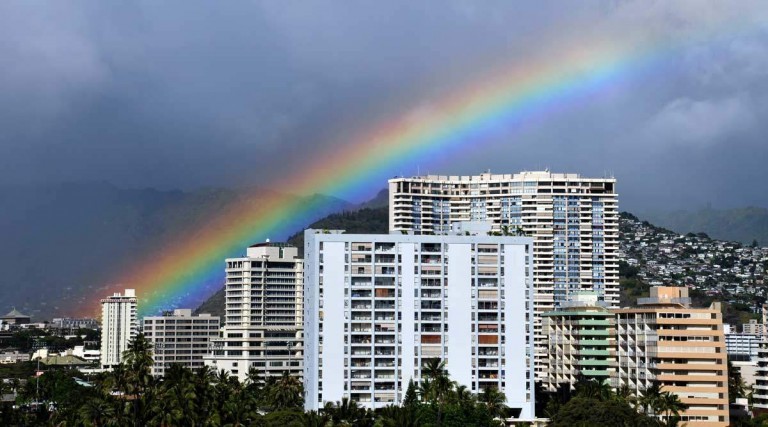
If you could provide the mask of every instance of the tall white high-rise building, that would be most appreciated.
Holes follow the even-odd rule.
[[[263,376],[278,376],[286,372],[300,377],[303,372],[303,260],[298,257],[298,249],[285,243],[267,243],[255,244],[248,248],[245,257],[226,259],[226,304],[225,325],[221,330],[221,337],[211,341],[211,354],[204,358],[206,365],[218,370],[224,369],[242,381],[246,379],[249,368],[255,368]]]
[[[116,293],[109,297],[101,299],[102,313],[101,357],[100,362],[102,369],[110,369],[122,361],[122,354],[127,348],[130,341],[136,336],[138,331],[137,312],[137,300],[134,289],[126,289],[124,294]]]
[[[409,231],[425,234],[449,232],[453,223],[467,221],[489,221],[495,233],[518,234],[534,237],[533,277],[535,292],[533,299],[536,335],[535,350],[540,362],[538,367],[543,369],[547,348],[541,329],[541,317],[544,313],[559,309],[562,303],[570,300],[570,295],[583,291],[595,292],[600,300],[604,300],[608,308],[617,308],[619,303],[619,287],[618,264],[619,236],[618,197],[615,178],[588,178],[575,174],[540,171],[512,174],[497,174],[485,173],[473,176],[440,176],[432,175],[389,179],[389,227],[391,232]]]
[[[534,415],[532,340],[532,284],[531,269],[533,238],[474,235],[358,235],[316,230],[305,230],[305,409],[316,409],[347,396],[366,408],[378,408],[402,402],[410,380],[421,382],[423,364],[432,357],[444,360],[451,378],[476,393],[494,387],[505,394],[506,402],[518,419],[532,419]]]
[[[152,375],[163,376],[171,364],[179,364],[194,370],[203,366],[203,359],[208,353],[211,340],[219,337],[220,317],[207,314],[201,314],[193,316],[191,309],[177,309],[165,313],[161,316],[148,316],[143,319],[143,333],[153,346],[153,360]]]

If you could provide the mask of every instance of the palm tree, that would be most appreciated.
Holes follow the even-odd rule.
[[[455,384],[455,390],[453,394],[454,401],[462,407],[469,407],[475,404],[474,397],[471,392],[466,386],[462,385]]]
[[[641,397],[639,399],[639,403],[643,408],[645,414],[656,414],[658,411],[661,395],[662,393],[660,384],[658,382],[654,382],[651,386],[647,387],[643,392]]]
[[[115,414],[115,409],[108,401],[101,397],[92,397],[86,400],[84,404],[80,408],[78,412],[79,418],[79,422],[83,425],[91,425],[97,427],[106,425],[111,421],[112,421]]]
[[[423,398],[431,403],[437,404],[438,409],[437,418],[438,425],[442,425],[442,419],[443,407],[449,394],[452,391],[454,384],[450,379],[449,375],[445,367],[446,363],[438,358],[429,358],[422,367],[422,375],[426,377],[422,384],[422,394]]]
[[[490,414],[495,418],[499,418],[504,419],[505,415],[506,405],[505,406],[506,396],[494,387],[488,387],[480,394],[479,401],[485,404]]]
[[[258,395],[262,389],[264,384],[263,378],[261,376],[260,371],[254,367],[250,367],[247,373],[246,380],[246,388],[250,391]]]
[[[111,391],[115,391],[123,393],[127,393],[128,389],[128,383],[129,381],[128,376],[128,371],[123,363],[121,363],[113,367],[111,374],[107,377],[105,383]]]
[[[127,349],[122,356],[124,362],[129,369],[135,373],[139,371],[142,373],[149,373],[153,364],[152,353],[152,344],[147,340],[143,334],[137,334],[134,338],[128,345]]]
[[[324,412],[322,413],[312,410],[305,413],[305,427],[326,427],[331,421],[331,416]]]
[[[271,403],[274,409],[281,410],[279,409],[299,408],[303,403],[303,389],[302,385],[297,378],[288,374],[288,372],[284,372],[280,378],[271,389]]]
[[[747,387],[743,379],[739,370],[734,367],[729,359],[727,366],[728,376],[729,398],[730,402],[735,402],[735,399],[738,398],[745,397]]]
[[[210,366],[204,366],[196,370],[191,380],[195,390],[195,404],[201,420],[210,420],[218,417],[218,412],[219,406],[216,402],[216,392],[213,385],[216,378],[216,372]]]
[[[609,400],[613,395],[610,385],[608,383],[594,379],[584,379],[578,381],[575,385],[576,395],[582,397],[595,399],[603,401]]]
[[[427,360],[422,369],[422,374],[430,380],[432,396],[439,403],[444,403],[449,393],[453,387],[453,383],[451,380],[445,367],[446,363],[438,358],[432,358]]]
[[[617,400],[625,402],[629,405],[636,410],[637,406],[638,400],[634,394],[630,386],[626,384],[624,384],[616,390],[615,396]]]
[[[223,424],[235,426],[252,425],[258,416],[255,399],[250,394],[245,392],[241,389],[236,389],[222,405],[222,409],[221,420]]]
[[[415,408],[406,406],[400,407],[393,405],[389,405],[382,409],[380,415],[379,419],[384,427],[419,427],[421,424],[421,420]]]
[[[685,410],[689,407],[682,402],[677,394],[666,391],[661,393],[658,404],[659,412],[665,414],[666,425],[669,427],[676,425],[679,419],[680,412]]]
[[[332,418],[334,424],[356,425],[365,418],[365,410],[358,405],[357,402],[353,401],[346,397],[343,397],[341,401],[337,401],[335,405],[332,404],[326,405],[325,410]]]
[[[197,423],[197,419],[198,409],[196,405],[197,399],[195,387],[191,370],[178,364],[172,364],[166,373],[163,381],[160,386],[158,399],[155,399],[155,404],[153,408],[155,415],[160,415],[162,421],[157,424],[161,425],[193,425]]]

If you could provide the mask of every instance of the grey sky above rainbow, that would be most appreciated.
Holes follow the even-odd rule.
[[[0,68],[0,179],[6,186],[104,179],[124,187],[187,188],[268,184],[307,169],[307,163],[370,141],[371,136],[403,120],[430,121],[451,127],[450,117],[443,117],[445,105],[496,78],[547,63],[558,69],[579,66],[588,75],[590,61],[577,61],[597,51],[632,57],[635,48],[663,50],[691,36],[693,40],[643,71],[625,67],[606,85],[535,114],[519,118],[514,126],[496,126],[446,150],[421,153],[405,149],[380,175],[425,173],[476,173],[486,169],[503,172],[542,168],[596,175],[611,173],[619,178],[623,209],[650,206],[768,206],[768,193],[755,190],[755,183],[768,183],[768,144],[764,139],[768,110],[768,5],[764,2],[679,2],[617,1],[579,2],[578,7],[560,2],[358,2],[340,7],[330,4],[285,4],[281,2],[10,2],[0,2],[0,56],[8,66]],[[371,187],[351,194],[359,200],[383,187],[371,181]]]

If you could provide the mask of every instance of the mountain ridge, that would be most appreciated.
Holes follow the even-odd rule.
[[[206,188],[193,191],[146,189],[126,189],[104,182],[81,182],[48,186],[0,187],[0,235],[7,244],[0,245],[0,269],[3,273],[0,283],[0,312],[5,313],[13,307],[38,319],[78,315],[79,310],[119,274],[135,267],[137,260],[158,250],[162,243],[172,242],[192,230],[202,227],[222,212],[245,200],[281,193],[256,187],[235,189],[219,188]],[[352,204],[337,198],[320,195],[311,195],[301,199],[322,197],[324,209],[315,213],[319,218],[335,211],[353,208]]]
[[[308,228],[325,229],[343,229],[351,233],[388,233],[388,204],[372,204],[376,208],[368,208],[371,204],[363,203],[357,209],[331,214],[311,224]],[[224,288],[221,288],[215,295],[198,308],[197,312],[203,312],[223,316],[225,300]],[[303,250],[303,231],[299,231],[288,238],[287,242]],[[652,223],[646,220],[648,225],[659,232],[685,234],[685,233]],[[623,211],[620,216],[620,222],[626,218],[638,220],[637,216]],[[381,194],[387,191],[383,190],[376,197],[380,202],[383,198]],[[699,230],[694,233],[709,233]],[[625,230],[622,224],[621,230]]]
[[[656,225],[671,229],[683,234],[691,232],[704,232],[716,239],[740,242],[744,244],[751,244],[754,239],[761,245],[768,245],[768,208],[751,206],[743,208],[720,209],[708,208],[693,210],[653,211],[639,213],[642,217]]]

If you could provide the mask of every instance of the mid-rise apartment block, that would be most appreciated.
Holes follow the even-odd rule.
[[[736,361],[749,361],[755,359],[757,356],[760,343],[763,339],[762,335],[750,333],[740,333],[736,332],[728,325],[724,325],[724,333],[728,357],[731,362]],[[748,329],[753,331],[756,329]],[[748,325],[744,324],[745,328]]]
[[[615,178],[587,178],[576,174],[539,171],[513,174],[497,174],[485,173],[473,176],[442,176],[434,175],[389,179],[389,227],[391,232],[410,231],[420,234],[438,234],[448,232],[455,221],[489,221],[495,233],[531,236],[534,240],[533,264],[535,327],[535,352],[540,361],[539,368],[543,369],[547,349],[540,322],[542,314],[555,310],[570,299],[571,294],[582,291],[593,291],[611,307],[618,307],[619,299],[618,255],[619,243],[618,197]],[[538,375],[543,379],[543,370]]]
[[[98,323],[96,319],[90,318],[53,318],[50,324],[50,328],[58,329],[63,330],[69,330],[70,332],[74,332],[78,329],[98,329],[99,327]]]
[[[122,361],[122,354],[127,349],[129,342],[138,334],[137,307],[137,300],[134,289],[126,289],[124,294],[116,293],[109,297],[101,299],[102,315],[101,357],[100,362],[102,369],[110,369]]]
[[[267,243],[255,244],[248,248],[245,257],[226,259],[226,312],[225,325],[221,330],[221,336],[211,342],[211,354],[205,358],[205,364],[217,370],[223,369],[242,380],[246,379],[249,368],[257,369],[262,376],[279,376],[286,372],[300,377],[303,373],[303,260],[298,258],[298,248],[282,243]]]
[[[507,404],[519,419],[532,419],[534,414],[532,339],[532,259],[533,239],[524,237],[464,235],[415,235],[411,234],[359,235],[333,231],[305,230],[305,408],[315,410],[346,396],[367,409],[401,403],[410,380],[421,383],[423,363],[434,358],[445,360],[451,378],[477,394],[489,387],[504,392]]]
[[[760,323],[755,319],[750,319],[748,323],[742,324],[742,333],[746,334],[755,335],[762,337],[767,334],[765,332],[765,327],[764,323]]]
[[[153,346],[153,361],[152,374],[156,376],[163,376],[171,364],[178,364],[194,370],[198,369],[204,365],[203,359],[208,353],[211,340],[219,337],[220,317],[207,314],[200,314],[193,317],[191,309],[178,309],[165,313],[161,316],[151,316],[143,318],[143,333]]]
[[[543,327],[549,347],[545,386],[550,391],[555,391],[565,384],[574,385],[579,377],[583,377],[607,383],[615,376],[616,360],[616,347],[614,314],[605,307],[605,302],[599,301],[596,294],[591,292],[577,295],[570,301],[562,304],[560,310],[544,314]]]
[[[655,382],[659,383],[664,391],[675,393],[689,408],[682,412],[680,421],[691,427],[727,426],[729,422],[729,409],[727,359],[720,303],[714,303],[708,308],[691,308],[687,287],[653,287],[650,298],[640,298],[636,308],[624,308],[616,310],[617,350],[617,386],[627,385],[638,395]]]

